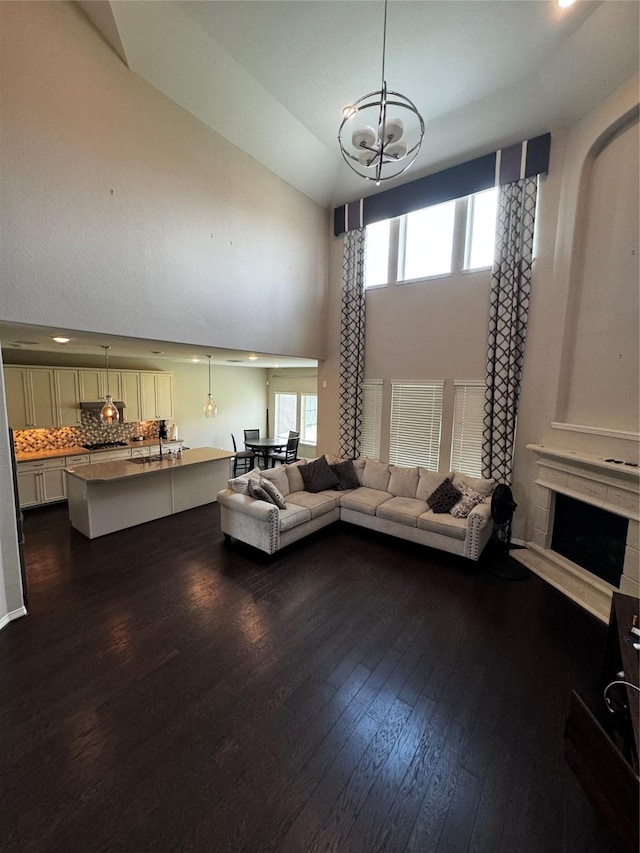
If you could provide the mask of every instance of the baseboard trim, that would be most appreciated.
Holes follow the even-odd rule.
[[[10,622],[27,615],[26,607],[22,606],[22,607],[8,613],[0,619],[0,630],[6,627]]]

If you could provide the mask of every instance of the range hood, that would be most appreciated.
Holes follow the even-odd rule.
[[[82,410],[101,410],[105,404],[104,399],[103,401],[89,402],[80,402],[79,407]],[[125,407],[125,403],[122,401],[114,401],[115,407],[119,410],[123,410]]]

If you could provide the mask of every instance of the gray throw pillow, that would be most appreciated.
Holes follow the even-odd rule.
[[[338,483],[337,490],[343,490],[353,489],[359,487],[360,483],[355,472],[354,466],[352,460],[346,460],[337,463],[331,464],[331,468],[338,479]]]
[[[433,512],[441,514],[449,512],[462,496],[460,491],[454,486],[451,480],[447,479],[427,498],[427,503]]]
[[[304,483],[305,489],[310,492],[315,493],[328,489],[332,489],[337,487],[339,483],[338,478],[329,465],[324,456],[321,456],[316,459],[299,468]]]
[[[275,501],[264,488],[260,484],[259,482],[252,479],[249,482],[249,495],[254,498],[265,501],[271,504],[276,505]]]
[[[270,480],[263,478],[261,478],[259,482],[259,486],[264,489],[279,509],[286,509],[286,503],[283,495],[275,484],[275,483]]]

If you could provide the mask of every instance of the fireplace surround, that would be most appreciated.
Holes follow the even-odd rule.
[[[531,539],[527,543],[527,550],[515,551],[513,556],[604,622],[608,622],[613,591],[618,591],[636,597],[640,595],[640,474],[638,467],[611,462],[604,458],[566,449],[533,444],[526,447],[535,453],[538,468],[535,484],[535,508]],[[590,506],[604,510],[627,521],[620,580],[618,586],[603,579],[553,549],[553,526],[557,495],[567,496]]]

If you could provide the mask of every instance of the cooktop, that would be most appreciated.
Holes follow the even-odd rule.
[[[119,441],[113,441],[109,442],[101,442],[81,445],[84,449],[91,450],[96,450],[113,448],[118,447],[127,447],[129,446],[127,442]]]

